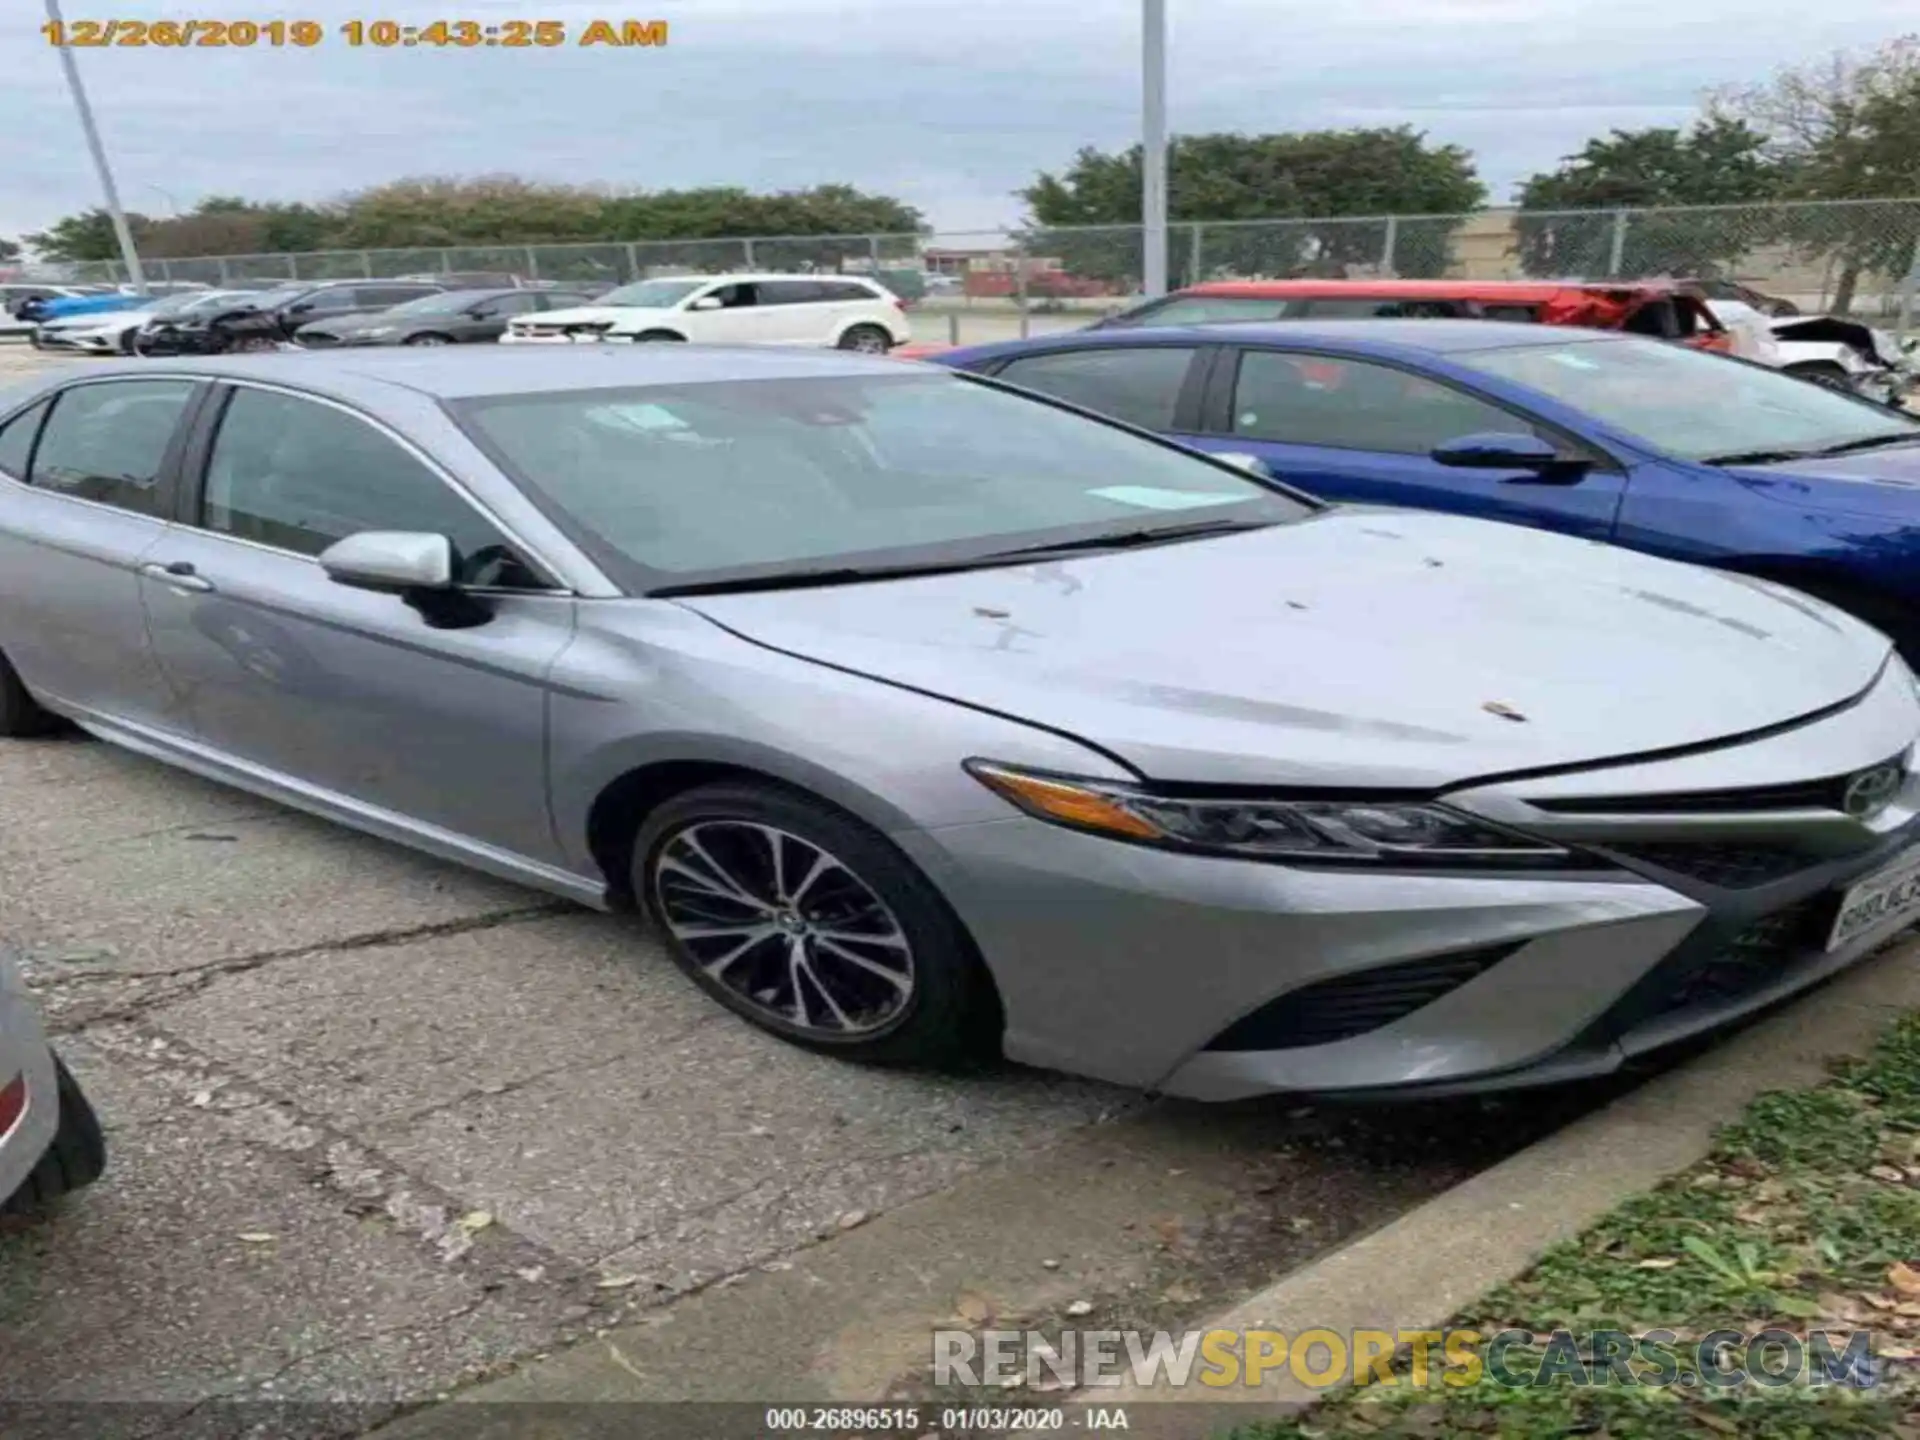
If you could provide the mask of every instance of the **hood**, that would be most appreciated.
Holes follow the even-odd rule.
[[[1109,750],[1152,779],[1197,783],[1438,789],[1501,772],[1597,762],[1722,739],[1802,717],[1864,691],[1884,664],[1890,645],[1869,628],[1763,584],[1549,533],[1434,513],[1333,510],[1297,524],[1236,535],[1033,565],[818,589],[692,597],[680,601],[743,637],[774,649],[1060,730]]]
[[[512,323],[517,326],[537,325],[541,326],[610,322],[632,315],[650,315],[662,312],[651,310],[641,310],[601,306],[582,306],[566,309],[555,310],[515,318]]]
[[[1729,472],[1747,486],[1775,500],[1805,508],[1829,509],[1920,524],[1920,430],[1912,444],[1846,455],[1741,467]]]

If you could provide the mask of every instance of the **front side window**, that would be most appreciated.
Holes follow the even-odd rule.
[[[1351,297],[1318,298],[1305,303],[1305,313],[1310,319],[1394,318],[1452,318],[1463,314],[1463,306],[1453,301],[1383,297],[1373,298]]]
[[[1076,350],[1018,359],[997,372],[1003,380],[1150,430],[1173,430],[1178,401],[1196,351],[1190,347],[1155,347]]]
[[[1558,343],[1525,345],[1460,353],[1451,358],[1469,368],[1528,387],[1652,447],[1681,458],[1706,461],[1755,453],[1810,455],[1837,448],[1920,441],[1920,422],[1887,408],[1756,365],[1652,339],[1570,336]]]
[[[1216,520],[1272,523],[1309,513],[1311,504],[1187,452],[957,374],[905,373],[899,376],[833,376],[489,397],[452,406],[457,421],[628,588],[853,564],[908,564],[988,554],[1065,538]]]
[[[241,388],[232,393],[220,421],[205,474],[200,523],[207,530],[312,557],[350,534],[378,530],[448,535],[462,564],[461,584],[525,586],[538,584],[510,551],[499,531],[427,466],[367,422],[331,406],[278,392]]]
[[[688,280],[657,279],[638,282],[613,289],[592,303],[613,307],[624,307],[654,309],[670,308],[689,298],[707,282],[698,279]]]
[[[1406,454],[1425,454],[1443,442],[1478,433],[1534,433],[1534,427],[1506,410],[1424,377],[1374,363],[1302,353],[1248,351],[1242,356],[1234,394],[1232,433],[1252,439],[1281,443]]]
[[[193,382],[184,380],[142,380],[78,385],[61,393],[42,428],[28,480],[35,486],[143,514],[160,515],[162,508],[159,481],[166,453],[194,390]]]

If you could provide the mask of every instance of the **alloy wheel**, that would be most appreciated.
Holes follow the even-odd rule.
[[[902,1020],[915,993],[916,974],[911,944],[897,919],[871,886],[835,855],[792,832],[759,822],[712,820],[688,824],[662,839],[652,862],[652,888],[663,926],[709,980],[727,989],[740,1004],[782,1027],[826,1042],[873,1036]]]
[[[881,332],[872,328],[861,328],[851,333],[848,338],[848,348],[858,353],[877,354],[886,353],[889,348],[888,338]]]

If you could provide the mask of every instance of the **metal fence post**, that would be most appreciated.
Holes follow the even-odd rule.
[[[364,250],[358,251],[363,278],[370,279],[374,278],[371,256],[369,251]]]
[[[1019,338],[1024,340],[1030,337],[1030,317],[1028,311],[1028,286],[1027,259],[1024,240],[1016,241],[1013,249],[1015,270],[1015,296],[1019,314]]]
[[[949,343],[956,347],[960,345],[960,317],[958,311],[950,311],[947,316]]]
[[[1202,263],[1203,249],[1203,226],[1195,222],[1191,228],[1189,261],[1187,281],[1189,285],[1200,283],[1203,277]]]
[[[170,263],[166,258],[159,258],[157,262],[163,283],[170,283],[172,279],[172,273]]]
[[[439,269],[442,274],[448,274],[452,272],[451,259],[451,251],[443,248],[439,253]]]
[[[1396,256],[1398,232],[1398,216],[1388,216],[1386,224],[1380,267],[1383,275],[1390,278],[1396,276]]]
[[[218,257],[218,272],[220,284],[224,288],[230,284],[230,272],[227,257]]]
[[[529,245],[524,247],[527,267],[527,278],[532,279],[539,279],[538,257],[534,246]]]
[[[628,269],[627,280],[631,282],[642,278],[641,270],[636,246],[634,242],[625,242],[624,248]]]
[[[879,234],[868,235],[868,241],[871,272],[877,275],[882,268],[881,259],[881,246]]]
[[[750,271],[755,268],[755,255],[753,242],[751,238],[743,238],[740,243],[742,247],[744,268]]]
[[[286,261],[286,274],[288,279],[296,282],[299,278],[298,270],[297,255],[289,253],[284,257]]]
[[[1623,210],[1614,211],[1607,274],[1610,278],[1619,278],[1624,267],[1625,249],[1630,212]]]

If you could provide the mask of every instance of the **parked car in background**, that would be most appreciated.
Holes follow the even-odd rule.
[[[1550,529],[1779,581],[1824,599],[1879,627],[1920,663],[1920,419],[1745,362],[1608,332],[1486,322],[1376,320],[1082,332],[945,353],[936,360],[1138,424],[1201,449],[1255,457],[1288,481],[1329,499],[1450,511]]]
[[[1856,393],[1884,404],[1899,405],[1920,383],[1920,358],[1915,357],[1918,341],[1911,338],[1904,344],[1888,331],[1861,322],[1834,316],[1793,316],[1769,321],[1780,367],[1788,373],[1833,388]]]
[[[725,275],[649,280],[616,289],[585,307],[512,320],[502,343],[570,343],[578,341],[669,342],[819,346],[882,353],[911,338],[902,302],[874,280],[856,276]]]
[[[590,298],[576,292],[512,288],[436,292],[383,311],[312,322],[297,329],[293,338],[302,347],[389,345],[426,346],[497,341],[512,318],[587,304]]]
[[[97,292],[80,287],[23,282],[0,283],[0,336],[29,338],[40,322],[36,317],[44,303],[52,300],[80,298],[84,295]]]
[[[1193,286],[1105,317],[1086,328],[1101,330],[1233,321],[1464,318],[1590,327],[1648,335],[1721,352],[1731,351],[1733,341],[1696,288],[1674,281],[1612,282],[1527,282],[1451,280],[1334,280],[1222,281]]]
[[[107,1151],[99,1122],[78,1082],[51,1049],[15,962],[6,950],[0,947],[0,1218],[34,1215],[97,1179],[104,1170]],[[0,734],[20,733],[7,727],[10,676],[0,676]]]
[[[144,355],[215,354],[238,350],[265,350],[289,342],[301,326],[318,321],[339,322],[355,316],[382,311],[424,297],[444,293],[444,286],[396,281],[339,281],[284,287],[247,296],[228,309],[215,307],[155,324],[142,331],[136,349]]]
[[[378,351],[104,366],[42,377],[0,413],[0,640],[26,719],[57,712],[148,755],[599,908],[644,907],[694,985],[766,1031],[833,1056],[931,1064],[1001,1047],[1014,1059],[1205,1100],[1280,1091],[1506,1087],[1608,1072],[1631,1056],[1732,1021],[1851,965],[1915,920],[1920,787],[1905,765],[1920,736],[1915,677],[1871,628],[1788,590],[1565,537],[1448,515],[1332,507],[1179,446],[973,377],[859,355],[694,346],[531,354],[500,345],[452,356]],[[1868,407],[1764,371],[1644,341],[1534,327],[1521,354],[1552,371],[1587,350],[1726,369],[1853,418]],[[1503,332],[1462,325],[1489,359]]]
[[[72,350],[96,354],[134,354],[140,333],[156,323],[242,302],[253,292],[238,290],[184,292],[134,308],[67,316],[43,322],[36,332],[40,348]]]

